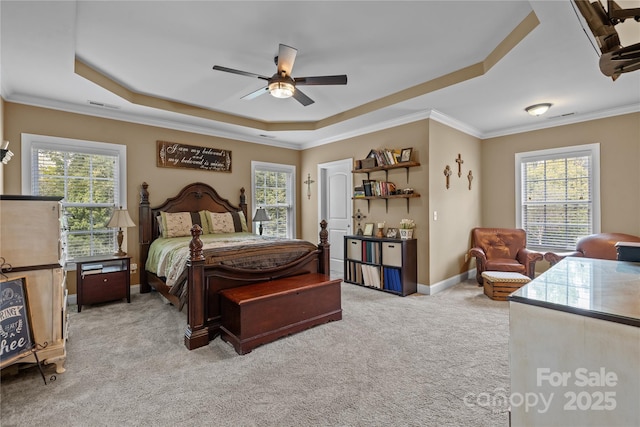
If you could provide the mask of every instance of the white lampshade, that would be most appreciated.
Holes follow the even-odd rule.
[[[126,209],[122,209],[122,207],[118,208],[120,209],[115,209],[106,227],[117,228],[122,228],[131,227],[135,226],[135,224],[130,217]]]

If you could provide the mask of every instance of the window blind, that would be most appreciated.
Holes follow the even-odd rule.
[[[31,149],[31,182],[33,195],[59,196],[63,197],[62,203],[67,229],[63,234],[66,241],[67,258],[72,259],[76,257],[111,253],[116,250],[116,232],[106,226],[114,207],[118,204],[120,183],[119,182],[119,152],[101,152],[70,147],[57,147],[52,149],[45,143],[33,143]]]
[[[293,177],[295,173],[294,166],[252,162],[253,176],[253,185],[254,203],[256,207],[261,207],[265,208],[271,220],[262,224],[264,230],[263,234],[269,236],[293,238],[294,234],[294,192]]]
[[[578,238],[594,233],[595,214],[594,165],[592,152],[587,150],[554,153],[550,155],[531,155],[520,158],[520,225],[527,233],[527,241],[529,246],[559,249],[574,249]]]

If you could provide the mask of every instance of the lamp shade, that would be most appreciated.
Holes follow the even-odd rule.
[[[253,218],[253,222],[264,221],[270,221],[271,220],[268,215],[265,209],[263,208],[258,208],[255,213],[254,217]]]
[[[130,217],[126,209],[122,209],[122,207],[118,208],[120,209],[115,209],[106,227],[118,228],[122,228],[131,227],[135,226],[135,224]]]

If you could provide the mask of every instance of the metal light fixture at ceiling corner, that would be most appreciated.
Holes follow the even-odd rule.
[[[274,75],[271,79],[268,85],[268,89],[271,95],[277,98],[288,98],[294,95],[295,88],[292,77],[287,76],[285,72],[282,72],[282,75]]]
[[[547,112],[552,105],[551,103],[539,103],[541,104],[537,104],[526,107],[525,110],[528,113],[533,116],[539,116]]]

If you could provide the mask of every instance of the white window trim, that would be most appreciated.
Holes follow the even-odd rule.
[[[297,214],[296,209],[296,165],[290,165],[256,161],[252,161],[251,164],[252,195],[256,194],[255,181],[255,171],[258,170],[264,171],[265,170],[276,172],[282,172],[289,173],[291,178],[290,185],[291,191],[290,198],[291,210],[292,212],[291,219],[288,223],[288,233],[292,238],[296,238],[296,218]],[[250,217],[248,221],[252,220],[257,207],[255,197],[251,197],[251,210],[249,213]],[[255,231],[255,225],[251,228]]]
[[[591,156],[591,181],[593,201],[593,217],[592,219],[593,233],[600,233],[601,227],[600,179],[600,143],[571,146],[518,153],[515,154],[515,192],[516,216],[515,221],[517,229],[523,227],[522,221],[521,186],[522,182],[521,175],[521,164],[535,160],[543,160],[568,157],[581,154]],[[543,247],[536,247],[542,249],[546,249]]]
[[[119,204],[123,209],[127,209],[127,185],[126,172],[127,168],[126,149],[126,145],[108,143],[73,139],[41,135],[23,133],[21,136],[21,167],[22,195],[31,195],[32,189],[32,179],[31,150],[33,145],[44,145],[53,149],[85,152],[89,154],[108,155],[113,155],[117,154],[119,159],[119,187],[118,192],[119,200]]]

